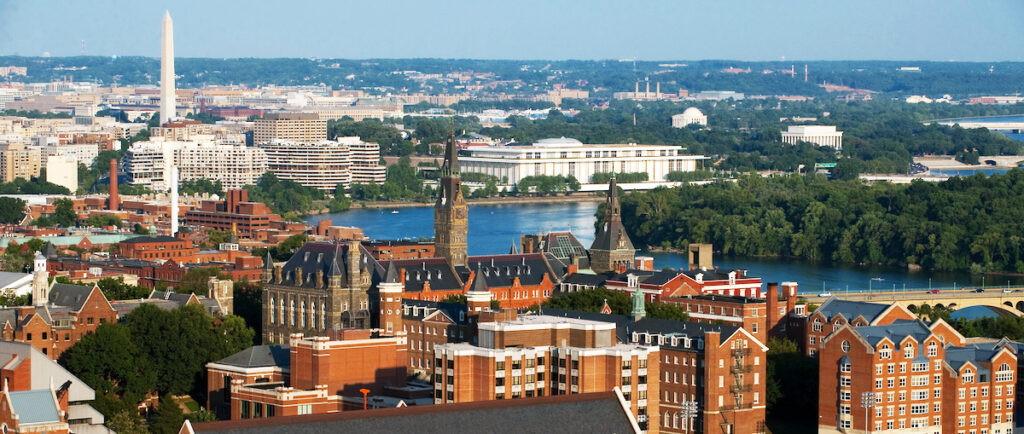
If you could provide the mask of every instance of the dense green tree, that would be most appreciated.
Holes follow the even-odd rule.
[[[631,294],[623,291],[614,291],[600,286],[600,288],[556,294],[543,303],[543,307],[588,311],[593,312],[600,312],[606,301],[613,314],[630,315],[632,311],[632,303]],[[648,317],[684,321],[689,321],[689,315],[676,306],[660,303],[650,302],[645,304],[645,309]]]
[[[17,198],[7,197],[0,197],[0,223],[7,224],[15,224],[20,222],[24,218],[26,205],[25,201]]]
[[[933,270],[1024,272],[1024,194],[1024,170],[1011,170],[1006,175],[959,177],[937,183],[917,181],[909,185],[876,184],[868,185],[855,181],[831,181],[820,175],[774,177],[744,176],[733,182],[716,182],[706,185],[687,185],[626,194],[621,197],[623,222],[636,245],[683,249],[690,243],[711,243],[724,254],[755,256],[788,256],[820,261],[897,266],[913,264]]]
[[[174,434],[178,433],[185,419],[183,412],[179,405],[178,401],[170,394],[164,394],[159,399],[159,403],[153,423],[150,428],[154,434]]]
[[[230,276],[223,273],[218,269],[214,267],[202,267],[189,269],[179,280],[174,286],[175,292],[182,293],[188,293],[204,295],[208,293],[208,282],[211,277],[224,280],[230,280]]]
[[[223,196],[225,192],[220,180],[198,179],[193,180],[179,181],[179,192],[182,194],[186,194],[190,195],[195,194],[215,194]]]
[[[283,180],[269,172],[261,176],[256,185],[245,186],[251,200],[262,202],[268,205],[274,212],[282,214],[291,212],[304,213],[315,208],[313,202],[325,199],[324,192],[315,188],[304,186],[292,180]]]
[[[130,410],[119,411],[110,418],[106,420],[106,426],[111,430],[117,433],[124,434],[146,434],[150,432],[145,420],[138,415],[136,411]]]

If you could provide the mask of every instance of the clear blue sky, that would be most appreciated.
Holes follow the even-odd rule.
[[[555,0],[449,1],[400,0],[328,1],[222,1],[218,0],[140,1],[91,0],[87,1],[0,0],[0,55],[39,55],[45,51],[57,56],[80,54],[80,40],[86,40],[86,54],[159,56],[160,22],[165,9],[170,10],[175,26],[175,50],[178,57],[293,57],[390,58],[425,57],[504,59],[683,59],[794,60],[875,59],[987,61],[1024,60],[1024,0],[961,1],[887,0],[824,1],[820,0],[701,1]]]

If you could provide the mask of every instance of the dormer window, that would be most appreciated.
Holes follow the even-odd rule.
[[[879,358],[882,359],[891,359],[892,357],[892,350],[889,344],[883,344],[881,348],[879,350]]]
[[[903,353],[904,351],[904,357],[907,358],[913,358],[915,354],[913,342],[907,342],[904,346]]]

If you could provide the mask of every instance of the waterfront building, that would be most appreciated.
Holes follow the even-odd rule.
[[[303,245],[284,265],[275,265],[269,259],[265,262],[262,280],[265,288],[263,295],[263,343],[284,343],[286,338],[294,333],[323,337],[328,331],[343,328],[370,329],[371,304],[368,292],[371,282],[373,262],[369,252],[364,249],[359,241],[342,242],[310,242]]]
[[[320,143],[327,140],[327,119],[322,119],[315,113],[302,113],[289,112],[285,113],[267,113],[262,119],[256,119],[253,139],[256,144],[268,143],[273,141],[292,142],[302,144]]]
[[[693,269],[682,272],[682,284],[679,289],[674,295],[701,294],[713,294],[733,296],[740,296],[754,298],[762,298],[762,278],[749,276],[746,270],[741,269],[733,270],[721,270],[717,268],[701,269]]]
[[[386,168],[380,165],[379,145],[371,143],[364,143],[357,137],[343,137],[333,141],[305,142],[289,142],[276,140],[258,145],[266,155],[268,169],[280,178],[292,180],[305,186],[333,192],[340,183],[347,188],[353,183],[383,183],[386,178]]]
[[[285,224],[280,215],[273,213],[267,205],[261,202],[248,202],[248,190],[230,190],[226,192],[225,200],[204,200],[196,208],[186,211],[182,218],[182,224],[207,228],[223,231],[230,230],[245,238],[265,240],[271,239],[275,229],[283,235],[292,235],[291,231],[286,230]]]
[[[174,166],[178,168],[180,181],[203,179],[221,182],[224,189],[238,189],[255,183],[267,170],[267,158],[262,149],[236,144],[221,144],[210,142],[187,142],[167,141],[160,138],[154,138],[149,141],[133,143],[127,151],[124,170],[133,184],[144,186],[155,191],[169,191],[171,186],[171,171]]]
[[[824,146],[831,147],[838,151],[842,151],[842,141],[843,131],[837,131],[835,126],[817,125],[790,125],[787,131],[782,132],[782,142],[788,144],[794,145],[800,142],[805,142],[812,143],[818,146]]]
[[[683,113],[672,116],[671,121],[673,128],[683,128],[692,125],[707,126],[707,116],[701,112],[697,107],[688,107]]]
[[[478,323],[477,344],[463,343],[448,343],[434,347],[434,404],[518,399],[552,395],[563,395],[610,391],[618,387],[642,430],[657,433],[660,419],[659,402],[660,354],[658,345],[620,343],[616,340],[616,323],[559,316],[541,315],[526,315],[499,321]]]
[[[999,345],[989,348],[970,346],[962,335],[942,320],[927,324],[920,320],[900,320],[888,325],[860,326],[845,323],[826,337],[819,354],[818,397],[819,433],[903,433],[1011,433],[1016,389],[1017,361],[1016,353],[1010,345]]]
[[[462,192],[458,152],[454,140],[454,136],[450,134],[446,146],[438,191],[438,197],[434,209],[435,256],[444,259],[452,266],[465,266],[467,259],[468,207]]]
[[[0,182],[12,182],[18,178],[29,180],[40,175],[41,163],[41,154],[39,149],[27,147],[21,143],[9,143],[5,144],[0,144]]]
[[[584,184],[590,184],[595,173],[647,173],[649,182],[667,182],[668,173],[697,171],[699,162],[707,158],[695,155],[685,155],[685,148],[680,146],[629,144],[600,144],[586,145],[577,140],[564,138],[545,139],[529,144],[514,143],[502,146],[471,147],[467,151],[470,155],[459,158],[463,171],[492,175],[511,184],[517,184],[524,178],[538,175],[567,177],[572,176]]]
[[[636,251],[621,221],[621,208],[618,198],[618,191],[614,176],[609,183],[607,199],[603,226],[599,230],[589,250],[591,267],[595,273],[622,272],[633,266],[634,256]]]

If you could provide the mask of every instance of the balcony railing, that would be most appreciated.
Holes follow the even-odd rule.
[[[742,357],[750,355],[750,349],[748,348],[735,348],[731,350],[731,353],[733,357]]]
[[[731,394],[732,393],[748,392],[751,391],[751,385],[747,384],[741,384],[737,385],[734,385],[730,387]]]

